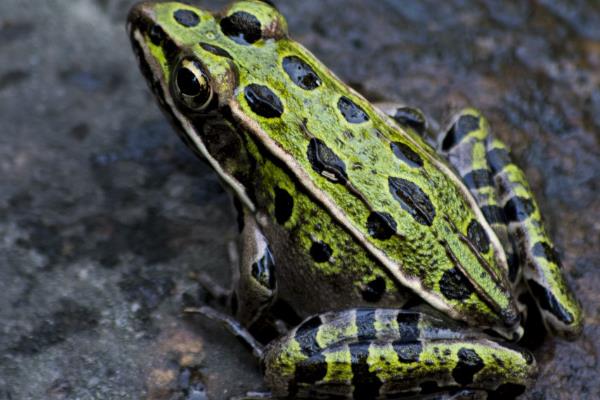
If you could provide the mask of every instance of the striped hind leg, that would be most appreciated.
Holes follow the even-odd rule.
[[[512,161],[508,149],[502,142],[491,135],[488,123],[480,113],[473,109],[466,109],[458,115],[440,141],[439,149],[455,168],[475,198],[488,221],[505,247],[509,264],[509,276],[517,292],[528,290],[534,299],[548,330],[565,338],[574,338],[581,332],[583,320],[581,308],[573,293],[569,288],[562,273],[560,259],[544,227],[540,211],[523,171]]]
[[[433,316],[423,310],[373,309],[365,308],[330,312],[310,317],[286,335],[266,347],[263,361],[266,382],[275,397],[311,399],[322,398],[351,399],[416,399],[513,398],[523,392],[532,381],[537,371],[535,360],[530,353],[513,345],[491,340],[479,332],[467,329],[443,317]]]

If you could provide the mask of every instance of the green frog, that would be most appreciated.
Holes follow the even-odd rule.
[[[240,237],[239,260],[228,297],[229,314],[204,306],[196,311],[219,320],[249,344],[260,359],[269,392],[251,394],[248,398],[321,398],[352,399],[437,398],[508,398],[522,394],[535,378],[537,367],[531,352],[513,345],[523,334],[528,311],[523,299],[529,297],[549,332],[572,340],[582,331],[582,310],[562,275],[560,259],[543,226],[541,214],[523,173],[511,160],[507,147],[492,135],[487,121],[475,108],[460,111],[436,141],[430,138],[428,121],[419,110],[405,106],[372,104],[343,82],[302,45],[289,38],[286,20],[269,1],[237,1],[221,12],[213,13],[179,2],[143,2],[133,7],[128,18],[128,31],[142,72],[163,110],[187,145],[212,167],[233,196],[239,213]],[[251,336],[256,327],[271,321],[275,302],[282,303],[305,321],[281,330],[281,335],[265,345]]]

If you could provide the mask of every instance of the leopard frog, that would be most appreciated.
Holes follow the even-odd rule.
[[[582,313],[561,272],[561,262],[543,226],[540,212],[522,171],[511,161],[507,147],[491,135],[487,120],[474,108],[461,111],[433,145],[427,140],[428,124],[420,111],[407,107],[374,105],[345,84],[300,44],[289,38],[285,18],[268,1],[237,1],[218,14],[177,2],[142,2],[131,9],[127,27],[142,72],[163,110],[185,143],[214,169],[236,201],[241,231],[239,264],[234,270],[229,314],[202,306],[198,312],[219,320],[247,341],[261,359],[269,392],[253,395],[257,398],[401,398],[405,396],[428,398],[507,398],[521,394],[536,376],[536,362],[529,352],[510,343],[522,337],[527,310],[522,298],[532,298],[530,313],[540,314],[548,332],[574,339],[582,330]],[[304,320],[264,346],[252,336],[257,327],[273,320],[275,302],[282,303]]]

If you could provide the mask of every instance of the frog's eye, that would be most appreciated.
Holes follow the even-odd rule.
[[[205,111],[207,107],[211,104],[213,97],[213,91],[210,85],[208,76],[197,62],[189,60],[183,60],[174,71],[173,83],[172,88],[174,97],[181,103],[193,111]]]

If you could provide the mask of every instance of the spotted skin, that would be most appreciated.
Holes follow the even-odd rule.
[[[276,295],[302,317],[315,315],[267,348],[262,362],[266,369],[266,380],[275,397],[394,398],[400,396],[459,398],[466,396],[517,394],[529,384],[536,365],[529,353],[482,336],[485,328],[512,340],[522,335],[512,283],[520,276],[511,276],[503,247],[506,242],[491,229],[509,217],[523,226],[535,216],[536,204],[523,195],[495,202],[488,182],[505,173],[490,174],[488,166],[471,164],[461,180],[422,135],[428,128],[422,113],[410,108],[397,108],[390,118],[338,79],[307,50],[288,37],[285,19],[277,10],[261,0],[238,1],[217,15],[177,2],[143,3],[131,10],[128,29],[145,78],[185,142],[213,167],[242,210],[244,243],[249,249],[241,265],[236,293],[236,319],[247,328],[267,313]],[[467,139],[486,122],[477,115],[467,115],[442,143],[447,152]],[[477,145],[475,150],[497,171],[506,171],[506,157],[501,149]],[[546,286],[534,286],[543,309],[556,310],[559,303]],[[531,246],[536,257],[555,261],[551,244],[539,240]],[[419,300],[434,308],[424,313],[397,309]],[[485,201],[476,202],[469,190],[475,190]],[[447,316],[436,323],[435,309]],[[241,333],[238,325],[225,321]],[[355,309],[369,305],[378,308]]]
[[[528,289],[533,296],[542,315],[547,328],[552,332],[567,338],[577,337],[582,329],[582,312],[579,304],[566,282],[561,270],[561,261],[544,227],[540,211],[523,172],[511,159],[508,148],[500,141],[491,135],[488,123],[480,113],[473,109],[468,109],[458,114],[447,133],[441,139],[441,150],[456,169],[479,204],[489,222],[504,245],[509,262],[509,277],[519,292]]]
[[[274,397],[284,398],[292,393],[302,398],[325,394],[350,399],[386,399],[428,393],[446,393],[458,387],[484,391],[489,394],[511,385],[513,390],[522,392],[536,374],[536,366],[532,354],[512,346],[492,341],[473,331],[466,331],[441,318],[431,316],[422,312],[386,309],[353,309],[344,311],[324,313],[310,318],[282,338],[270,344],[265,351],[266,380],[269,386],[277,389],[273,391]],[[496,378],[501,372],[510,376],[509,381],[501,381]],[[434,381],[436,385],[423,385],[424,381]]]

